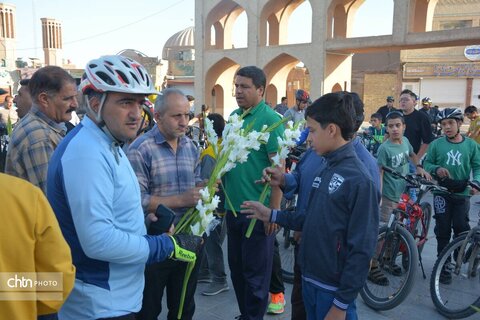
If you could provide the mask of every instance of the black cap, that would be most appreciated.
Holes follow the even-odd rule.
[[[388,102],[394,102],[395,101],[393,96],[388,96],[386,100]]]
[[[1,88],[0,89],[0,95],[3,95],[9,93],[9,92]]]

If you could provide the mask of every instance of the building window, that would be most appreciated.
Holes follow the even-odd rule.
[[[440,26],[439,24],[440,30],[448,30],[455,29],[468,28],[472,27],[472,20],[453,20],[451,21],[440,21]]]

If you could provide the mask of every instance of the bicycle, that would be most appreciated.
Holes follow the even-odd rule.
[[[413,286],[418,264],[421,267],[423,278],[426,279],[421,256],[424,245],[427,239],[432,213],[432,206],[426,202],[421,202],[423,197],[430,191],[447,191],[444,188],[413,174],[403,175],[387,167],[382,168],[398,178],[404,179],[407,183],[397,208],[392,211],[388,225],[380,227],[376,251],[374,259],[379,262],[380,271],[388,277],[388,284],[383,285],[367,280],[360,294],[367,305],[374,310],[389,310],[399,305],[409,294]],[[409,192],[412,188],[420,190],[416,200],[410,199]],[[398,258],[401,268],[396,262]]]
[[[438,312],[444,316],[453,319],[458,319],[468,317],[477,312],[472,306],[480,308],[480,211],[479,213],[479,220],[476,226],[469,231],[461,234],[451,242],[442,251],[435,262],[430,279],[430,292],[432,300]],[[451,283],[441,283],[441,275],[446,272],[451,275]],[[472,182],[467,183],[473,188],[480,191],[480,186]]]

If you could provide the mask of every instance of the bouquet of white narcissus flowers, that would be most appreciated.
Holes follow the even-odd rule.
[[[205,233],[208,235],[218,225],[218,220],[214,218],[214,213],[219,203],[220,199],[215,193],[217,186],[217,182],[224,174],[232,169],[239,163],[246,162],[249,154],[251,150],[258,150],[261,144],[267,143],[271,131],[275,130],[278,126],[283,124],[286,121],[280,121],[268,127],[264,126],[260,132],[251,130],[251,126],[243,128],[243,117],[249,112],[247,111],[241,116],[235,114],[230,117],[223,132],[223,139],[220,145],[218,143],[218,138],[213,128],[213,122],[204,116],[204,127],[208,142],[212,145],[216,162],[215,166],[209,179],[206,186],[200,192],[200,198],[195,207],[187,211],[176,225],[175,234],[180,233],[186,233],[201,236]],[[188,280],[196,262],[189,262],[186,272],[183,284],[178,315],[178,319],[180,319],[183,311],[183,306]],[[225,192],[225,196],[228,202],[228,196]],[[232,212],[236,215],[235,211]]]
[[[291,121],[288,120],[286,129],[285,129],[283,138],[281,137],[277,137],[278,144],[278,148],[277,153],[272,159],[272,167],[281,166],[283,161],[287,158],[290,149],[294,148],[301,134],[301,130],[300,129],[305,121],[300,121],[295,124]],[[270,187],[268,183],[266,183],[258,201],[262,203],[264,202]],[[246,233],[246,237],[249,238],[250,237],[254,227],[257,219],[252,219],[250,223]]]
[[[277,122],[269,127],[265,125],[260,132],[252,130],[250,126],[246,128],[242,128],[244,122],[243,118],[247,112],[240,116],[235,114],[230,117],[223,132],[222,142],[218,145],[218,138],[213,128],[213,122],[206,117],[204,127],[208,142],[212,145],[216,162],[215,166],[209,179],[206,186],[200,192],[201,196],[195,208],[191,208],[182,218],[179,222],[176,227],[175,233],[185,233],[197,235],[209,234],[216,226],[216,221],[213,214],[218,206],[219,202],[219,197],[215,194],[217,183],[225,173],[236,167],[238,163],[246,162],[251,150],[259,150],[261,144],[267,143],[271,132],[287,120]],[[227,200],[229,195],[225,194]]]

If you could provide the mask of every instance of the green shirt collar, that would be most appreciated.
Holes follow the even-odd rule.
[[[244,117],[247,117],[251,115],[254,115],[262,110],[266,107],[266,105],[263,99],[256,105],[257,106],[252,107],[248,114]],[[234,113],[240,115],[241,115],[245,112],[244,109],[240,108],[239,108],[232,113]]]

